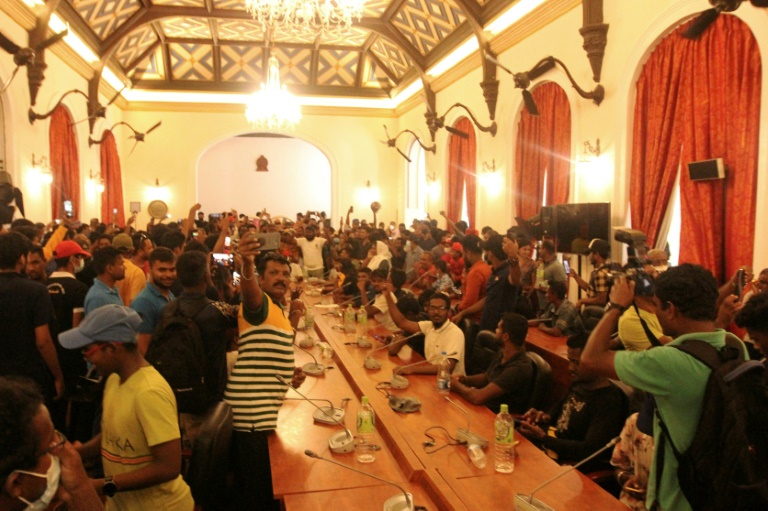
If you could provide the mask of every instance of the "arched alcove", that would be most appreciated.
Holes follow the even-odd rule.
[[[283,135],[260,133],[254,133],[236,136],[217,143],[203,153],[197,163],[197,197],[207,213],[228,210],[234,208],[239,212],[251,215],[265,208],[274,216],[286,216],[294,218],[297,211],[331,211],[331,165],[327,156],[319,149],[307,141]],[[267,170],[257,170],[257,161],[262,155],[267,161]]]

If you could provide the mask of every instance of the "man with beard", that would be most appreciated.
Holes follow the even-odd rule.
[[[399,311],[393,299],[391,285],[386,285],[383,293],[387,302],[389,312],[395,324],[407,334],[424,333],[424,350],[426,359],[433,359],[443,353],[456,353],[448,358],[451,375],[465,375],[464,352],[464,335],[460,329],[448,319],[450,307],[450,298],[442,293],[435,293],[429,300],[428,305],[425,309],[429,316],[430,320],[417,322],[409,320]],[[436,374],[438,370],[438,365],[430,363],[425,363],[401,370],[401,374]],[[407,341],[403,340],[391,343],[388,350],[390,355],[396,355]]]
[[[176,258],[170,249],[162,247],[152,251],[149,258],[150,268],[150,280],[142,291],[135,298],[129,306],[141,316],[142,322],[138,329],[138,348],[142,354],[146,353],[152,334],[160,322],[163,307],[175,298],[170,289],[176,278]]]
[[[492,272],[491,268],[483,259],[482,255],[481,240],[477,235],[467,235],[461,242],[463,250],[463,257],[467,269],[467,273],[462,284],[462,299],[457,308],[457,314],[454,315],[453,322],[457,324],[465,317],[479,323],[482,315],[482,304],[476,305],[485,298],[487,282]]]
[[[86,296],[84,306],[84,312],[86,316],[91,312],[97,308],[109,304],[124,305],[115,285],[117,281],[122,280],[125,276],[125,267],[122,254],[116,249],[110,246],[102,249],[94,253],[92,262],[93,268],[97,275],[93,282],[93,286],[89,290]]]
[[[258,274],[253,262],[260,253],[258,249],[260,245],[255,235],[249,233],[237,246],[243,261],[241,280],[243,302],[240,307],[238,319],[239,326],[238,359],[226,384],[225,399],[233,408],[233,456],[234,486],[238,489],[233,508],[250,511],[257,509],[279,509],[279,503],[274,501],[268,443],[268,437],[277,428],[277,415],[288,387],[275,378],[276,374],[291,382],[294,387],[300,386],[305,377],[300,368],[294,368],[293,332],[306,308],[300,300],[290,302],[289,312],[285,310],[286,298],[290,283],[290,262],[276,252],[269,252],[258,260]]]
[[[30,250],[27,257],[27,263],[25,269],[25,274],[29,279],[40,283],[46,285],[47,278],[46,267],[46,261],[42,247],[38,245],[33,245]]]
[[[302,252],[304,270],[308,277],[323,278],[324,268],[322,250],[326,240],[316,236],[316,228],[311,225],[306,227],[305,232],[305,237],[296,239],[296,243]]]

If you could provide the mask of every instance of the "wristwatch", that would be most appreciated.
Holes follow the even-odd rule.
[[[102,494],[108,497],[114,497],[118,490],[116,483],[113,480],[113,476],[110,475],[105,478],[104,483],[102,487]]]
[[[626,311],[628,307],[625,307],[615,302],[611,301],[611,303],[610,301],[605,309],[606,313],[612,309],[614,309],[618,310],[620,314],[622,314]]]

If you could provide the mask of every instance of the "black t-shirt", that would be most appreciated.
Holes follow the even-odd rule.
[[[533,363],[523,350],[502,364],[503,353],[499,352],[497,356],[491,363],[486,372],[489,383],[494,383],[504,390],[504,394],[486,403],[487,407],[498,413],[502,403],[508,404],[510,413],[522,413],[526,412],[533,388]]]
[[[75,310],[83,311],[85,297],[89,288],[70,274],[54,273],[47,281],[48,292],[55,312],[55,319],[51,325],[51,335],[57,350],[60,365],[65,378],[65,385],[71,388],[71,384],[80,376],[85,376],[87,367],[82,355],[78,350],[69,350],[62,348],[58,342],[58,334],[73,328],[73,314]]]
[[[95,271],[93,267],[92,260],[87,260],[83,269],[76,276],[77,280],[78,280],[84,284],[89,288],[93,285],[93,281],[97,276]]]
[[[36,346],[35,328],[49,324],[53,319],[53,309],[46,287],[39,283],[30,280],[17,273],[7,272],[0,274],[0,375],[21,375],[31,378],[39,384],[44,392],[50,392],[52,379],[48,369]]]
[[[506,312],[515,310],[520,293],[521,288],[513,285],[509,283],[509,263],[505,261],[502,265],[494,269],[486,284],[486,298],[485,305],[483,309],[480,324],[480,330],[488,330],[495,331],[501,316]]]
[[[238,308],[220,301],[213,301],[200,294],[182,292],[178,298],[163,308],[163,317],[173,312],[170,306],[179,307],[184,315],[191,317],[196,311],[201,310],[193,318],[199,327],[205,352],[206,365],[205,370],[205,383],[217,401],[222,399],[227,379],[226,364],[226,355],[231,339],[227,334],[228,329],[237,329],[238,323]],[[203,303],[208,303],[204,308],[200,309]]]

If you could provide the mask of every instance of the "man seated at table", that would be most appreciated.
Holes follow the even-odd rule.
[[[571,302],[566,299],[566,286],[565,282],[552,280],[548,282],[548,287],[546,293],[546,299],[548,304],[542,315],[538,319],[529,320],[529,325],[538,325],[538,329],[549,335],[556,336],[569,336],[577,334],[584,331],[583,323],[580,315]]]
[[[567,342],[569,367],[572,379],[568,394],[547,413],[532,408],[523,415],[518,430],[532,440],[538,441],[548,455],[562,464],[577,462],[595,452],[620,433],[628,413],[628,402],[626,396],[622,390],[605,377],[579,377],[578,370],[582,352],[587,340],[587,334],[583,333],[569,337]],[[610,451],[579,468],[583,472],[589,472],[601,466],[600,463],[608,459]]]
[[[457,375],[452,377],[450,390],[457,393],[473,404],[485,405],[497,414],[502,403],[507,403],[512,413],[523,413],[528,405],[533,389],[534,372],[533,363],[526,354],[525,343],[528,327],[526,318],[518,314],[509,312],[504,314],[498,324],[495,334],[498,341],[502,343],[502,348],[485,372],[470,376]]]
[[[442,293],[435,293],[431,297],[426,308],[430,321],[415,322],[408,319],[398,310],[392,298],[391,285],[387,284],[387,289],[384,293],[389,307],[390,314],[395,324],[402,330],[408,334],[423,333],[425,337],[424,344],[424,355],[427,360],[439,357],[443,351],[447,354],[456,353],[448,358],[452,375],[465,375],[464,352],[464,335],[460,328],[448,320],[450,305],[450,298]],[[400,374],[436,374],[438,369],[437,364],[425,363],[401,370]],[[391,344],[388,351],[390,355],[396,355],[407,341],[401,340]]]
[[[397,330],[397,327],[393,321],[389,311],[389,302],[397,303],[397,299],[393,294],[388,297],[385,295],[393,293],[390,286],[387,282],[387,271],[380,269],[376,269],[371,272],[371,283],[377,295],[373,301],[366,300],[360,307],[365,307],[366,314],[370,317],[374,317],[379,324],[391,331]],[[363,283],[359,282],[361,295],[365,294],[365,288]]]

